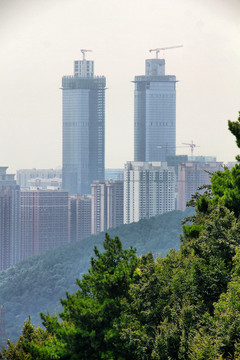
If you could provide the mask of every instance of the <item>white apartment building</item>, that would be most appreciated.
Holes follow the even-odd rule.
[[[95,180],[91,186],[92,194],[92,214],[91,219],[92,223],[91,230],[92,234],[97,234],[110,228],[114,228],[123,224],[123,180]]]
[[[134,162],[130,161],[125,164],[124,173],[124,223],[127,224],[138,221],[144,218],[148,218],[170,211],[175,210],[175,181],[176,183],[174,167],[168,167],[166,162]]]

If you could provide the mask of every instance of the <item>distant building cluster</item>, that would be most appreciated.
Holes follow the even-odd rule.
[[[121,225],[131,223],[177,209],[185,210],[187,202],[200,186],[210,182],[210,174],[218,170],[222,170],[222,164],[213,157],[176,155],[176,77],[172,75],[165,75],[165,59],[146,59],[144,75],[134,77],[134,161],[126,161],[123,169],[105,169],[105,99],[106,77],[94,75],[94,61],[86,60],[84,51],[83,60],[74,61],[73,75],[62,77],[62,169],[22,169],[17,171],[16,181],[13,174],[7,174],[7,167],[0,167],[0,270],[4,270],[20,261],[29,257],[71,242],[81,241],[92,234],[96,234]]]
[[[17,170],[16,179],[17,183],[21,189],[42,190],[58,190],[62,188],[62,168],[58,169],[25,169]]]

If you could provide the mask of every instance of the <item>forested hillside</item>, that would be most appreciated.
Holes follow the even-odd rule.
[[[34,328],[30,320],[24,325],[22,334],[16,343],[9,342],[9,347],[3,351],[2,358],[6,360],[14,359],[19,360],[72,360],[76,359],[91,360],[107,359],[112,360],[234,360],[240,360],[240,176],[240,163],[231,170],[219,171],[211,176],[211,186],[205,187],[205,193],[196,193],[191,202],[195,209],[195,214],[184,223],[180,250],[172,250],[164,257],[159,256],[155,259],[151,253],[138,257],[134,248],[124,250],[118,237],[110,238],[107,234],[101,251],[95,246],[90,269],[77,283],[79,289],[61,302],[63,309],[59,316],[52,316],[47,313],[41,315],[45,329]],[[237,122],[229,122],[229,129],[237,137],[237,144],[240,148],[240,115]]]
[[[60,311],[61,307],[59,299],[65,296],[65,291],[73,292],[77,289],[75,282],[76,278],[81,278],[90,266],[90,258],[93,254],[93,249],[96,244],[102,251],[104,233],[97,236],[93,236],[78,243],[71,244],[32,258],[20,263],[6,271],[0,273],[0,304],[3,304],[5,309],[5,316],[6,336],[13,340],[17,339],[21,331],[23,322],[27,319],[29,314],[31,314],[32,321],[36,324],[42,323],[39,315],[41,311],[53,313]],[[144,254],[151,251],[155,254],[160,253],[164,256],[168,252],[170,248],[178,249],[180,244],[179,237],[181,230],[181,222],[188,212],[174,211],[146,220],[141,221],[109,230],[110,237],[118,235],[121,239],[125,248],[136,247],[138,255]]]

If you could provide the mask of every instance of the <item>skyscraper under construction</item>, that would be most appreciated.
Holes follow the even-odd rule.
[[[85,53],[90,50],[81,50],[83,55],[83,59],[74,61],[74,76],[64,76],[62,79],[62,119],[63,123],[62,132],[62,188],[69,191],[70,194],[81,193],[90,194],[91,190],[90,184],[95,180],[103,180],[105,167],[105,96],[106,78],[103,76],[94,76],[94,61],[85,59]]]
[[[177,80],[175,75],[165,75],[165,59],[158,59],[158,55],[159,49],[156,49],[156,59],[147,59],[145,62],[145,75],[135,76],[134,83],[135,83],[134,102],[134,161],[166,161],[166,155],[176,155],[176,84]]]

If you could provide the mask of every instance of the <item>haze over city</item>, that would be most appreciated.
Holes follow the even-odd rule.
[[[33,1],[27,0],[0,0],[1,108],[0,114],[1,130],[0,141],[1,165],[9,166],[9,172],[22,168],[44,168],[61,166],[62,110],[61,76],[73,74],[73,61],[82,58],[81,48],[94,50],[86,56],[95,62],[95,75],[105,75],[107,80],[106,105],[106,167],[122,167],[127,160],[133,160],[133,83],[134,76],[144,74],[145,59],[155,57],[149,53],[149,49],[183,44],[183,48],[167,50],[159,55],[166,59],[166,74],[175,75],[179,81],[177,85],[177,146],[194,141],[198,146],[193,154],[216,156],[218,161],[233,161],[237,151],[232,135],[227,130],[227,119],[236,120],[240,109],[239,99],[240,87],[240,27],[238,18],[240,7],[239,1],[206,1],[172,0],[168,1],[142,0],[137,1],[93,0],[84,1],[70,0]],[[177,148],[177,154],[190,154],[190,148]]]

